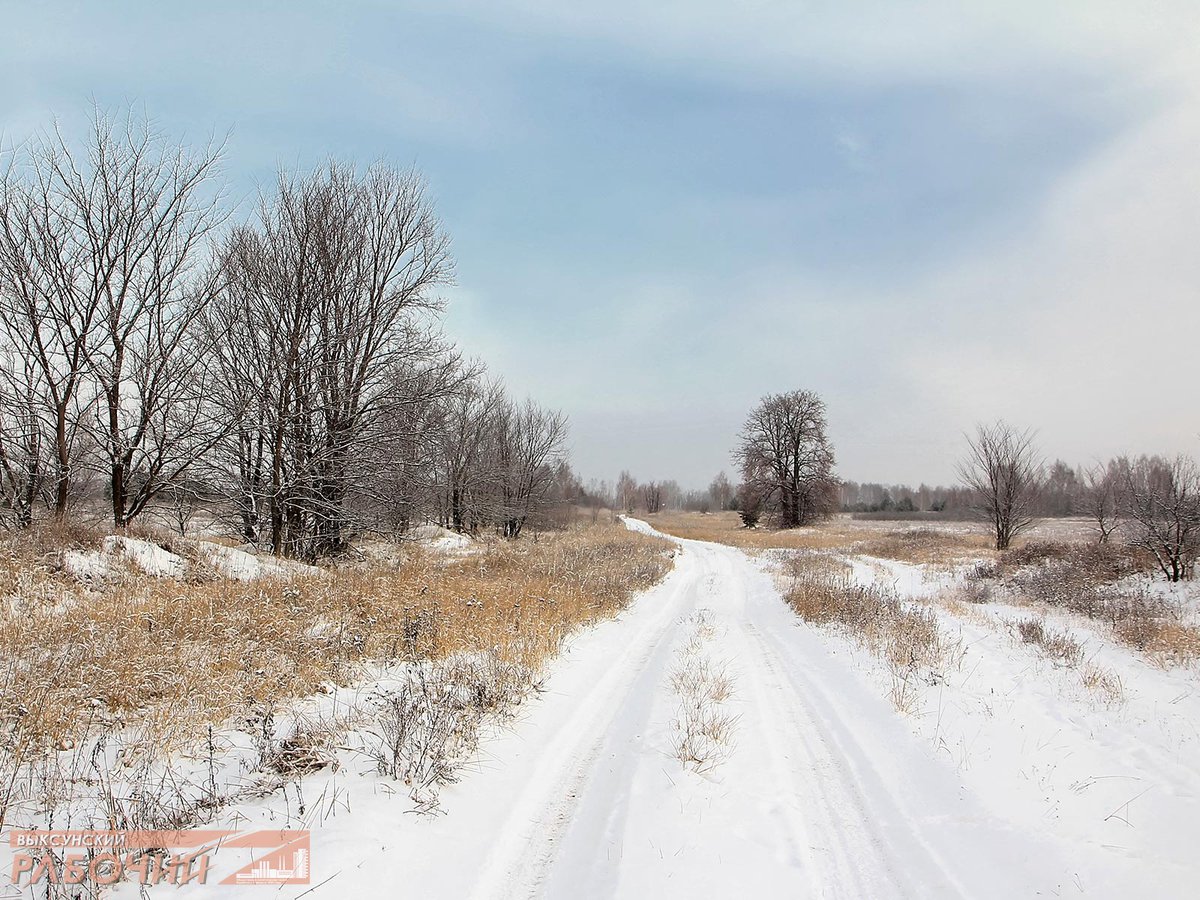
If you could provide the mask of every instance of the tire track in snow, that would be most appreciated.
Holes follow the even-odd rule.
[[[875,694],[785,607],[770,578],[737,549],[685,540],[678,568],[653,596],[658,605],[623,620],[629,642],[595,683],[578,694],[573,712],[536,756],[538,776],[521,787],[501,827],[472,896],[482,898],[549,896],[570,898],[704,896],[879,898],[1031,896],[1055,887],[1054,866],[1032,864],[1035,851],[1022,836],[983,816],[954,774],[924,753],[886,702]],[[668,675],[675,648],[688,638],[688,614],[702,606],[711,611],[738,686],[739,720],[736,745],[711,776],[684,770],[656,740],[668,732],[675,702]]]
[[[648,709],[654,682],[664,670],[671,651],[671,633],[678,620],[689,613],[697,576],[685,572],[673,577],[677,580],[649,623],[634,631],[624,651],[612,661],[603,677],[577,701],[576,711],[538,756],[537,770],[543,774],[523,787],[490,853],[472,895],[477,900],[533,896],[554,857],[557,841],[570,823],[572,813],[579,802],[584,784],[593,777],[598,761],[605,748],[613,721],[640,698]],[[610,818],[618,819],[623,812],[622,793],[615,791]],[[625,622],[631,628],[639,623]]]

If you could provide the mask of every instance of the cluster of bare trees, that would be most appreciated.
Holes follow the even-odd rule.
[[[741,468],[742,482],[738,498],[744,521],[753,525],[763,512],[776,527],[791,528],[811,524],[828,517],[837,509],[839,482],[833,473],[834,453],[826,432],[825,403],[812,391],[799,390],[765,397],[752,411],[743,426],[735,456]]]
[[[244,537],[282,554],[311,557],[342,549],[353,531],[368,525],[401,528],[429,518],[463,531],[488,527],[515,538],[564,481],[565,418],[530,401],[517,403],[477,365],[465,362],[438,333],[439,289],[453,276],[449,245],[418,175],[377,164],[364,171],[336,163],[306,176],[282,175],[248,224],[227,227],[215,146],[194,151],[171,143],[144,122],[99,117],[81,150],[56,131],[11,153],[0,179],[0,515],[13,525],[29,525],[41,503],[61,518],[77,500],[108,499],[113,523],[122,528],[152,505],[224,500],[234,511]]]
[[[615,486],[611,500],[612,507],[627,514],[638,512],[653,514],[663,511],[683,508],[685,500],[685,493],[675,480],[640,482],[628,471],[624,470],[620,474]]]
[[[1100,543],[1107,543],[1115,533],[1150,555],[1167,580],[1178,581],[1192,577],[1200,550],[1200,470],[1192,458],[1182,455],[1168,457],[1143,455],[1135,458],[1119,457],[1088,471],[1085,478],[1084,497]]]
[[[916,488],[902,484],[844,481],[841,485],[841,507],[843,511],[855,513],[876,513],[901,517],[910,513],[932,513],[949,518],[969,518],[977,506],[977,495],[964,485],[945,486],[921,484]],[[1090,516],[1092,500],[1091,484],[1098,472],[1103,473],[1105,466],[1073,466],[1059,459],[1041,469],[1038,488],[1031,510],[1038,517]]]
[[[978,427],[974,436],[968,439],[970,453],[960,466],[960,474],[992,525],[997,549],[1007,549],[1015,536],[1030,527],[1040,508],[1058,508],[1069,501],[1069,509],[1089,516],[1094,523],[1097,542],[1108,543],[1115,535],[1149,555],[1167,580],[1178,581],[1192,576],[1200,549],[1200,469],[1189,456],[1121,456],[1086,470],[1080,476],[1060,461],[1045,468],[1035,448],[1032,433],[1000,422]]]
[[[543,410],[531,402],[516,404],[507,397],[500,385],[478,382],[457,393],[445,409],[445,426],[436,437],[431,456],[432,466],[409,485],[414,497],[435,511],[439,522],[458,531],[475,531],[494,524],[507,537],[518,537],[525,525],[550,498],[568,501],[580,493],[577,480],[561,460],[561,448],[566,436],[566,420],[560,413]]]
[[[592,500],[628,514],[639,512],[652,514],[664,511],[684,510],[702,512],[730,510],[736,507],[736,489],[724,472],[719,473],[706,490],[685,490],[674,480],[639,482],[628,470],[622,471],[614,487],[610,490],[606,483],[594,484],[588,493]]]
[[[3,357],[0,422],[0,462],[4,471],[3,504],[19,524],[28,524],[44,490],[56,515],[65,516],[77,480],[90,473],[105,478],[115,523],[123,526],[212,444],[212,434],[205,427],[206,356],[198,327],[213,274],[205,259],[208,239],[223,219],[218,194],[209,188],[219,155],[213,146],[196,153],[167,145],[146,125],[96,119],[86,149],[76,153],[57,131],[40,139],[9,159],[0,179],[0,320]]]

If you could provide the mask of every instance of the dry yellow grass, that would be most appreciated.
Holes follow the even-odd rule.
[[[250,583],[214,579],[191,583],[127,573],[112,582],[88,587],[53,569],[48,548],[96,546],[100,536],[61,529],[8,536],[0,547],[0,583],[8,585],[0,613],[1,752],[17,755],[69,744],[82,728],[97,724],[158,723],[176,739],[195,737],[206,725],[255,705],[281,702],[353,679],[361,662],[444,657],[452,653],[486,650],[536,669],[576,627],[619,611],[635,592],[655,582],[669,569],[668,544],[610,524],[488,546],[483,552],[449,560],[410,548],[395,566],[331,570],[322,577],[266,579]]]
[[[943,564],[965,559],[993,556],[988,537],[981,528],[968,523],[955,523],[949,528],[923,526],[899,527],[897,523],[857,520],[839,516],[818,525],[786,530],[776,530],[765,527],[746,529],[735,512],[710,513],[668,512],[648,516],[647,520],[657,529],[677,537],[721,543],[752,551],[770,549],[813,550],[832,550],[899,560],[912,563]]]
[[[797,614],[814,625],[837,628],[885,662],[892,680],[890,699],[900,712],[914,712],[920,695],[918,682],[943,677],[939,672],[961,658],[961,645],[942,634],[932,611],[926,606],[905,603],[895,594],[875,586],[864,586],[847,577],[831,576],[818,567],[812,573],[795,577],[784,598]]]
[[[1114,624],[1114,630],[1117,638],[1130,647],[1144,652],[1161,665],[1188,665],[1200,658],[1200,628],[1180,622],[1148,617],[1132,617]]]
[[[778,531],[764,527],[748,529],[743,526],[738,515],[732,511],[706,514],[691,512],[665,512],[646,516],[646,520],[657,529],[680,538],[715,542],[750,550],[777,549],[833,549],[845,546],[854,540],[854,530],[845,528],[842,521],[784,531]]]

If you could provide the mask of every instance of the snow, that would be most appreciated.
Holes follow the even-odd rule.
[[[168,578],[182,578],[186,573],[188,565],[183,558],[150,541],[122,536],[104,537],[100,551],[66,550],[61,555],[62,568],[79,581],[105,580],[119,570],[118,561],[127,563],[146,575]],[[200,556],[222,576],[241,581],[249,581],[265,577],[290,577],[320,575],[321,569],[298,562],[267,556],[206,541],[198,541],[196,545]]]
[[[1200,745],[1200,686],[1195,668],[1162,669],[1135,652],[1114,643],[1102,627],[1072,614],[994,604],[967,607],[967,615],[934,605],[942,631],[958,640],[964,651],[961,664],[924,688],[924,713],[908,719],[910,729],[925,742],[928,749],[954,769],[992,815],[1005,820],[1071,860],[1071,890],[1089,897],[1192,897],[1200,871],[1194,847],[1200,821],[1200,773],[1194,764]],[[886,579],[869,563],[853,566],[859,579],[884,581],[904,597],[929,599],[954,584],[954,574],[891,561]],[[1069,633],[1084,646],[1085,662],[1075,667],[1056,664],[1016,637],[1014,623],[1043,615],[1052,628]],[[840,650],[881,693],[890,682],[878,663],[844,641]],[[1102,671],[1117,679],[1122,696],[1116,699],[1083,685],[1084,672]]]
[[[126,559],[142,572],[153,576],[178,578],[184,574],[186,564],[182,558],[149,541],[119,536],[110,536],[105,538],[102,545],[104,553]]]
[[[66,550],[61,553],[62,568],[73,577],[83,582],[107,579],[120,569],[119,561],[124,561],[145,574],[161,577],[179,577],[183,575],[186,565],[183,559],[150,541],[119,536],[109,536],[103,539],[100,550]]]
[[[908,564],[894,560],[861,555],[846,558],[855,579],[865,585],[877,584],[882,587],[889,588],[901,596],[916,599],[928,599],[945,590],[947,586],[945,571],[931,570],[924,566]]]
[[[100,580],[108,577],[110,573],[109,566],[104,554],[97,551],[65,550],[60,554],[60,559],[63,570],[76,579],[82,581]]]
[[[201,554],[218,573],[226,577],[241,581],[251,581],[266,577],[292,577],[321,575],[321,570],[315,567],[289,560],[266,556],[209,542],[200,542]]]
[[[436,525],[429,524],[414,528],[409,534],[410,538],[427,549],[440,553],[453,554],[468,552],[472,549],[472,540],[467,536]]]

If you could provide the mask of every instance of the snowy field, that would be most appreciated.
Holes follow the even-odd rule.
[[[878,559],[849,559],[855,580],[885,583],[908,601],[931,608],[955,650],[944,669],[924,679],[904,715],[889,702],[890,675],[885,665],[846,636],[804,623],[780,598],[779,559],[706,542],[681,541],[674,571],[618,617],[572,637],[535,698],[522,705],[516,719],[489,728],[473,758],[441,795],[438,814],[417,814],[402,785],[379,776],[353,749],[352,731],[337,766],[323,768],[276,792],[220,810],[214,827],[312,829],[313,884],[293,887],[163,886],[153,896],[502,898],[509,897],[1190,897],[1200,877],[1194,846],[1200,822],[1196,677],[1194,668],[1161,668],[1065,614],[1056,624],[1076,631],[1092,663],[1120,678],[1119,698],[1085,685],[1078,668],[1058,665],[1015,636],[1013,623],[1030,613],[1000,604],[970,605],[952,601],[955,572]],[[350,692],[301,704],[297,715],[335,717],[363,700]],[[250,860],[249,852],[225,848],[221,868]],[[137,886],[124,885],[115,896],[137,897]]]

